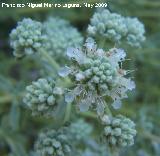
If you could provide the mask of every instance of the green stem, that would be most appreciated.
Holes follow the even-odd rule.
[[[110,116],[112,116],[112,113],[107,104],[106,106],[106,110],[105,108],[106,113]]]
[[[56,61],[46,52],[43,50],[40,51],[40,52],[42,56],[43,57],[47,60],[50,65],[51,65],[57,72],[59,68],[60,68]]]
[[[92,112],[88,111],[86,112],[81,112],[79,113],[81,116],[90,118],[97,119],[97,114],[96,114]]]
[[[54,69],[55,69],[54,73],[55,72],[54,74],[57,74],[57,72],[60,68],[59,64],[57,64],[57,62],[53,59],[54,58],[50,56],[46,51],[42,50],[41,49],[40,53],[42,57],[44,57],[53,68]],[[70,79],[68,78],[65,78],[59,82],[63,84],[66,85],[64,84],[71,85],[72,84]]]
[[[71,102],[69,105],[68,103],[66,109],[63,123],[67,123],[65,122],[69,121],[71,113],[72,106]]]

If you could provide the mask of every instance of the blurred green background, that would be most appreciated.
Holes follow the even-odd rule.
[[[23,106],[21,98],[26,85],[40,76],[40,67],[39,63],[34,61],[34,59],[27,58],[17,61],[12,54],[12,50],[9,45],[9,32],[15,27],[17,22],[25,17],[30,17],[35,20],[44,21],[49,16],[57,16],[69,20],[72,25],[78,28],[81,33],[86,37],[86,29],[92,16],[96,9],[97,8],[87,8],[84,7],[80,8],[33,8],[0,8],[0,156],[9,156],[11,153],[15,153],[15,156],[23,156],[28,155],[29,151],[32,150],[35,139],[40,129],[46,125],[52,124],[53,121],[37,118],[32,118],[30,114]],[[132,76],[136,82],[136,90],[130,95],[128,100],[124,100],[123,108],[119,111],[128,116],[134,119],[137,124],[138,133],[135,145],[129,149],[121,151],[121,155],[133,156],[159,156],[160,154],[160,106],[160,26],[160,0],[109,0],[105,1],[91,0],[84,1],[90,3],[103,2],[107,2],[110,10],[121,14],[124,16],[130,16],[137,17],[144,23],[146,31],[146,40],[142,47],[138,49],[125,46],[122,47],[127,51],[128,57],[132,60],[126,63],[126,67],[131,70],[135,70],[132,74]],[[9,0],[5,3],[24,3],[28,2],[37,3],[42,1],[36,0],[15,0],[17,1]],[[44,2],[57,3],[77,3],[84,4],[83,0],[75,1],[57,1],[50,0]]]

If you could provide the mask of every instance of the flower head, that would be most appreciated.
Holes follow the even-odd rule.
[[[111,13],[109,10],[105,9],[95,13],[91,19],[90,25],[88,27],[88,32],[89,36],[92,36],[96,37],[98,36],[109,40],[114,42],[125,41],[130,45],[132,46],[139,47],[141,44],[145,39],[144,35],[145,31],[144,26],[137,18],[124,17],[120,15],[115,13]]]
[[[45,78],[41,78],[34,82],[32,82],[32,84],[26,87],[26,93],[23,100],[27,107],[31,110],[33,115],[37,115],[52,116],[57,107],[58,103],[57,100],[58,102],[59,95],[63,94],[61,89],[55,86],[55,81],[51,78],[43,79]]]
[[[33,20],[29,18],[24,18],[22,21],[18,22],[18,24],[16,28],[11,31],[10,36],[10,44],[14,51],[13,53],[15,57],[20,58],[26,55],[29,55],[34,53],[38,51],[42,48],[43,43],[45,42],[46,38],[43,34],[42,36],[42,24],[39,22]]]
[[[118,115],[115,117],[109,117],[105,115],[104,115],[102,119],[102,123],[103,123],[105,127],[104,128],[104,136],[106,140],[110,146],[119,147],[121,147],[130,146],[134,144],[134,138],[136,134],[135,126],[134,122],[124,116],[120,115]]]
[[[128,29],[127,38],[127,43],[132,46],[140,47],[141,43],[145,40],[145,35],[144,37],[145,30],[144,26],[137,18],[133,18],[127,17],[126,20],[126,24]]]
[[[125,22],[125,18],[120,15],[115,13],[111,13],[109,10],[105,9],[104,10],[100,12],[96,12],[91,19],[91,22],[89,26],[88,27],[88,34],[94,36],[99,35],[112,41],[116,42],[120,40],[127,34],[127,28]]]
[[[71,154],[71,150],[72,148],[70,144],[67,136],[64,129],[60,129],[56,131],[57,130],[51,129],[47,129],[40,133],[40,134],[35,144],[35,150],[38,156],[69,156]]]
[[[99,115],[103,114],[104,110],[106,104],[103,98],[104,96],[108,96],[112,98],[114,103],[119,104],[123,98],[127,97],[126,93],[128,90],[132,90],[135,86],[133,81],[124,77],[126,73],[125,70],[121,69],[119,63],[125,60],[126,53],[121,49],[114,48],[105,53],[103,49],[98,49],[96,44],[92,38],[88,38],[82,49],[78,48],[68,48],[67,55],[72,63],[70,67],[66,66],[59,71],[59,75],[62,77],[70,76],[70,77],[75,83],[75,87],[71,91],[66,93],[65,97],[70,104],[74,99],[78,101],[77,102],[81,111],[87,111],[91,107],[97,110],[97,112]]]

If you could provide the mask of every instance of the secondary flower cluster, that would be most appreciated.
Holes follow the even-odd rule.
[[[104,128],[104,135],[106,139],[106,140],[109,144],[110,145],[116,147],[121,147],[130,146],[134,144],[134,138],[136,134],[135,126],[134,122],[124,116],[120,115],[118,115],[114,117],[110,117],[106,115],[105,115],[102,117],[102,121],[105,127]]]
[[[94,14],[92,18],[91,17],[91,22],[89,26],[88,27],[88,34],[92,36],[99,36],[102,40],[102,36],[105,39],[109,39],[110,41],[117,42],[121,40],[126,40],[129,45],[139,47],[141,44],[145,39],[144,35],[145,31],[144,26],[137,18],[124,17],[120,15],[115,13],[111,13],[109,10],[105,9],[103,10],[98,12]]]
[[[42,33],[42,31],[43,27],[41,23],[33,20],[29,18],[24,18],[22,21],[18,22],[18,24],[16,28],[11,31],[10,36],[10,44],[14,51],[13,53],[15,57],[20,58],[26,55],[29,55],[34,53],[40,50],[42,46],[46,39],[46,38]]]
[[[75,121],[69,125],[70,126],[60,128],[56,130],[52,129],[46,129],[41,132],[35,144],[35,151],[33,152],[39,156],[73,156],[78,154],[78,148],[76,151],[76,146],[80,144],[83,138],[85,141],[90,135],[92,130],[92,126],[83,120],[82,119],[78,119],[80,120]]]
[[[35,21],[29,18],[24,18],[22,21],[18,22],[18,24],[16,28],[11,31],[10,36],[10,44],[14,51],[13,53],[15,57],[20,58],[26,55],[29,55],[39,51],[43,49],[44,50],[56,59],[56,60],[65,59],[65,49],[70,46],[81,45],[83,41],[83,37],[81,35],[77,30],[77,29],[71,26],[68,21],[67,21],[57,18],[55,18],[51,17],[43,23]]]
[[[102,115],[106,104],[104,98],[105,96],[113,98],[113,107],[120,107],[121,99],[122,99],[127,97],[126,92],[135,88],[134,82],[124,77],[128,73],[120,67],[119,63],[125,60],[125,56],[126,56],[125,52],[121,49],[117,49],[115,48],[110,50],[106,52],[102,49],[97,48],[96,44],[92,38],[88,38],[82,49],[78,48],[68,48],[67,55],[73,64],[70,67],[66,66],[60,69],[59,74],[62,78],[63,77],[69,76],[75,84],[75,87],[71,90],[68,91],[65,95],[66,102],[70,103],[75,99],[81,111],[87,111],[91,107],[97,110],[98,115]]]
[[[70,156],[71,154],[72,148],[69,141],[64,129],[60,129],[56,131],[57,130],[51,129],[47,129],[49,130],[44,130],[44,131],[40,133],[39,137],[35,145],[35,150],[38,156]]]
[[[45,48],[48,53],[55,59],[59,61],[63,59],[65,59],[65,51],[68,47],[77,45],[81,45],[83,41],[83,37],[81,35],[77,30],[76,28],[72,27],[68,21],[58,18],[49,17],[44,23],[43,26],[45,35],[47,36],[47,41],[45,45]]]
[[[139,47],[140,45],[145,39],[144,33],[145,33],[144,25],[136,18],[131,18],[127,17],[126,19],[126,23],[128,31],[127,38],[127,42],[129,45]]]
[[[54,79],[50,78],[44,79],[45,78],[41,78],[36,81],[32,82],[32,84],[26,87],[26,92],[25,96],[23,100],[27,107],[31,110],[33,115],[37,115],[52,116],[55,111],[57,107],[57,102],[59,98],[59,95],[63,94],[62,90],[59,88],[55,86],[55,82]]]

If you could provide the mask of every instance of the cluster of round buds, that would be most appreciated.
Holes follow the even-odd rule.
[[[56,130],[51,129],[47,129],[40,133],[40,134],[35,144],[35,150],[38,156],[69,156],[71,155],[72,147],[69,142],[67,135],[64,129],[60,129],[56,131]]]
[[[69,130],[68,134],[69,133],[71,138],[74,140],[75,140],[79,141],[87,138],[91,134],[93,127],[89,124],[84,121],[85,120],[80,119],[75,122],[71,123],[71,124],[68,129]]]
[[[124,116],[120,115],[118,115],[115,117],[110,117],[106,115],[105,114],[102,118],[102,121],[105,127],[104,128],[104,135],[106,139],[106,140],[110,146],[119,147],[121,147],[130,146],[134,144],[134,138],[136,134],[135,125],[135,123],[128,118]]]
[[[124,77],[126,73],[125,71],[121,69],[119,63],[125,60],[126,53],[122,49],[118,49],[114,48],[107,52],[104,52],[103,49],[98,49],[97,46],[92,38],[88,38],[85,43],[83,49],[75,48],[67,48],[67,55],[72,62],[70,67],[66,66],[60,69],[59,74],[61,77],[65,77],[69,75],[70,77],[76,85],[75,88],[67,93],[66,97],[66,101],[70,103],[71,102],[78,97],[78,104],[81,111],[87,111],[91,105],[94,107],[99,115],[103,113],[105,105],[105,100],[103,100],[103,96],[110,96],[113,100],[113,106],[117,107],[121,104],[121,100],[127,96],[126,93],[128,90],[132,90],[135,86],[133,81]]]
[[[26,87],[26,93],[23,100],[27,107],[31,110],[33,115],[37,115],[52,116],[55,111],[57,107],[57,101],[59,97],[59,95],[63,94],[63,92],[60,87],[55,87],[55,81],[51,78],[43,79],[45,78],[41,78],[34,82],[32,82],[32,84]]]
[[[80,72],[76,74],[76,79],[77,81],[81,81],[82,80],[84,83],[88,81],[88,86],[91,90],[95,90],[96,86],[100,92],[108,90],[110,87],[114,85],[114,81],[116,78],[116,69],[112,68],[111,64],[110,63],[108,58],[106,57],[98,57],[96,56],[89,60],[89,61],[85,67],[84,66],[84,71],[80,71]],[[79,78],[83,77],[82,79]]]
[[[88,27],[88,34],[91,36],[95,36],[93,37],[99,36],[114,42],[119,42],[117,41],[123,40],[127,41],[128,44],[132,46],[140,46],[141,44],[145,39],[144,35],[145,31],[144,26],[137,18],[130,18],[126,17],[126,18],[120,15],[115,13],[111,13],[109,10],[105,9],[95,13],[91,19],[91,22],[89,26]]]
[[[43,25],[44,29],[44,32],[47,37],[47,41],[45,45],[46,51],[57,60],[59,61],[63,59],[61,58],[65,59],[65,51],[68,47],[72,46],[81,45],[83,41],[83,37],[81,35],[77,30],[76,28],[72,27],[68,21],[59,18],[55,18],[51,17],[45,21]]]
[[[10,44],[14,51],[13,53],[15,57],[20,58],[26,55],[29,55],[34,53],[38,51],[42,48],[42,44],[46,41],[46,37],[43,35],[42,34],[42,30],[43,28],[41,23],[33,20],[29,18],[24,18],[22,21],[18,22],[18,24],[16,28],[11,31],[10,36]]]
[[[128,30],[127,39],[127,43],[132,46],[140,47],[140,45],[145,39],[144,35],[145,31],[144,25],[136,18],[128,18],[130,17],[126,18],[126,23]]]
[[[88,27],[88,34],[94,36],[99,35],[111,40],[115,42],[119,40],[124,36],[127,34],[127,28],[125,24],[125,18],[120,15],[115,13],[111,13],[109,10],[105,9],[100,12],[95,13],[91,19],[91,22],[89,26]]]

